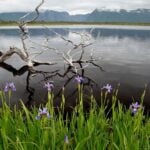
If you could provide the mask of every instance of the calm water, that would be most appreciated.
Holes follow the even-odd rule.
[[[115,89],[120,83],[119,92],[119,97],[124,103],[128,105],[134,100],[139,101],[141,95],[144,89],[145,84],[148,84],[145,100],[145,104],[146,108],[150,108],[150,27],[126,27],[100,26],[96,26],[92,28],[86,26],[82,27],[78,27],[74,26],[70,28],[67,26],[65,27],[52,27],[48,29],[38,28],[29,28],[30,38],[26,42],[30,53],[32,57],[42,61],[48,61],[57,62],[57,64],[52,66],[40,66],[36,67],[37,70],[51,72],[47,74],[34,74],[28,78],[29,73],[27,69],[19,73],[19,69],[25,65],[23,61],[18,56],[14,56],[7,60],[5,65],[2,63],[0,70],[0,79],[1,87],[4,85],[5,81],[14,81],[17,88],[17,92],[13,94],[13,98],[12,103],[17,103],[17,99],[23,99],[27,103],[31,104],[44,102],[46,98],[46,91],[43,87],[45,77],[49,80],[54,81],[55,89],[54,91],[57,97],[63,85],[66,89],[66,96],[70,97],[67,101],[68,106],[73,103],[72,98],[76,90],[76,86],[73,79],[75,74],[70,71],[67,72],[67,65],[64,65],[64,62],[61,56],[56,54],[53,50],[47,49],[41,46],[45,44],[50,47],[57,48],[60,52],[67,51],[72,48],[72,45],[63,41],[60,37],[61,36],[71,40],[76,44],[83,40],[80,35],[73,32],[77,32],[88,36],[83,37],[85,41],[90,40],[88,41],[94,43],[85,49],[85,53],[82,59],[88,59],[93,48],[93,57],[97,59],[96,64],[102,67],[104,71],[95,66],[90,64],[83,70],[78,72],[86,77],[85,82],[86,82],[85,89],[86,93],[88,93],[92,86],[95,96],[99,95],[101,87],[107,83],[111,83]],[[18,28],[0,28],[0,50],[7,51],[11,45],[12,46],[22,47]],[[80,49],[74,49],[71,54],[76,58],[80,57],[79,56]],[[59,98],[56,97],[55,105],[59,104]],[[80,68],[79,64],[76,64],[78,68]],[[36,54],[40,52],[40,55]],[[11,67],[7,65],[11,65]]]

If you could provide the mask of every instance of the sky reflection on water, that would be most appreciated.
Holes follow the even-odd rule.
[[[85,59],[90,54],[92,47],[94,50],[94,57],[99,59],[96,63],[104,68],[105,72],[100,71],[96,67],[89,65],[86,69],[86,75],[93,79],[98,83],[100,87],[107,83],[111,83],[115,88],[119,82],[121,84],[120,89],[120,96],[123,100],[128,99],[128,102],[132,100],[132,96],[138,99],[141,93],[144,89],[144,85],[147,84],[149,89],[150,79],[150,42],[150,30],[146,30],[142,29],[138,30],[127,29],[99,28],[92,29],[86,28],[60,28],[40,29],[34,28],[36,29],[30,29],[30,37],[27,41],[28,48],[32,54],[36,52],[36,53],[41,51],[41,45],[43,45],[48,41],[49,46],[54,47],[62,51],[70,48],[69,43],[68,45],[55,34],[55,32],[62,36],[77,42],[81,41],[80,36],[79,36],[71,32],[75,32],[86,33],[90,37],[93,44],[86,49]],[[21,41],[19,35],[19,31],[16,29],[6,29],[0,28],[0,48],[4,51],[8,50],[10,46],[14,46],[21,47]],[[18,91],[15,95],[15,97],[20,98],[27,97],[25,91],[26,79],[26,75],[18,76],[14,76],[4,69],[0,68],[0,81],[3,82],[9,80],[15,81]],[[63,70],[64,66],[62,58],[57,55],[54,51],[45,50],[41,55],[36,57],[36,59],[43,60],[49,60],[59,62],[55,67],[49,66],[44,66],[38,68],[45,70],[53,71],[57,68]],[[31,87],[33,87],[36,91],[34,95],[37,99],[44,99],[44,96],[38,93],[41,91],[44,93],[40,86],[41,77],[37,75],[31,82]],[[15,56],[6,61],[8,63],[18,69],[25,64],[16,56]],[[57,77],[52,79],[57,82],[55,82],[55,86],[60,88],[65,79],[60,79]],[[150,92],[147,92],[145,103],[150,106],[150,103],[148,99]],[[23,87],[21,89],[18,87]]]

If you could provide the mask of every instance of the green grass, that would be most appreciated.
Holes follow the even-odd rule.
[[[128,25],[135,26],[133,25],[146,26],[150,26],[150,23],[146,22],[145,23],[143,22],[144,23],[137,22],[133,23],[127,22],[60,22],[62,21],[58,22],[60,21],[56,22],[49,22],[39,21],[35,21],[37,22],[32,22],[27,25],[35,26],[33,25],[37,26],[35,25]],[[16,26],[18,25],[17,22],[13,21],[1,21],[0,24],[0,26]]]
[[[6,100],[7,94],[1,91],[0,95],[0,99],[2,102],[2,106],[0,109],[0,150],[62,150],[128,150],[146,150],[150,149],[150,118],[143,115],[143,110],[139,110],[136,115],[132,116],[130,110],[121,104],[117,99],[117,89],[113,94],[111,99],[112,103],[111,112],[112,110],[112,117],[107,117],[105,112],[106,106],[105,106],[107,98],[108,93],[101,91],[101,97],[105,97],[101,101],[101,105],[99,106],[91,93],[89,100],[91,104],[89,111],[85,112],[83,107],[84,95],[82,91],[82,86],[78,84],[78,94],[77,99],[79,103],[74,109],[71,115],[71,118],[66,116],[64,120],[64,112],[65,98],[62,92],[62,103],[57,114],[55,112],[53,106],[53,95],[50,91],[48,94],[48,101],[45,107],[47,107],[50,114],[52,118],[49,119],[43,116],[39,121],[35,119],[38,113],[38,108],[35,107],[30,110],[20,101],[22,108],[18,110],[14,105],[14,109],[10,109],[9,104],[6,104]],[[69,142],[65,142],[64,138],[67,134]],[[142,97],[141,104],[143,100]]]

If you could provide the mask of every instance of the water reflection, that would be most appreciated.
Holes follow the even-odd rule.
[[[30,36],[43,36],[41,35],[54,37],[56,36],[55,32],[63,36],[68,36],[69,34],[69,30],[59,28],[55,28],[51,30],[50,30],[47,28],[39,28],[41,29],[37,28],[32,28],[28,30],[30,31],[29,32]],[[11,29],[13,28],[1,29],[0,27],[0,35],[3,36],[18,36],[20,35],[19,31],[19,27],[17,30],[17,28]]]
[[[127,30],[121,29],[102,29],[96,28],[98,29],[93,29],[92,32],[90,32],[92,30],[88,29],[87,28],[88,33],[89,31],[93,37],[95,38],[100,37],[98,38],[105,37],[119,37],[117,38],[122,39],[126,37],[126,38],[129,37],[127,38],[137,39],[141,40],[150,39],[150,31],[144,30],[135,30],[125,29]]]
[[[60,80],[65,78],[65,79],[64,83],[60,85],[60,88],[57,88],[55,91],[55,95],[54,99],[59,98],[60,100],[62,92],[62,88],[66,89],[69,84],[74,85],[72,84],[76,84],[75,82],[75,78],[78,74],[74,71],[73,67],[69,65],[68,66],[65,70],[64,68],[64,73],[61,73],[60,70],[56,70],[49,72],[42,71],[38,69],[35,69],[36,67],[41,65],[42,64],[35,63],[34,66],[35,68],[27,66],[22,66],[21,68],[17,69],[14,67],[6,63],[0,63],[0,67],[4,69],[13,74],[13,76],[21,76],[25,74],[25,75],[26,77],[26,84],[25,84],[28,95],[26,103],[27,106],[30,107],[34,104],[35,100],[34,102],[35,87],[31,86],[32,79],[33,81],[35,76],[39,74],[42,75],[43,79],[41,82],[44,86],[44,82],[50,81],[53,79]],[[83,70],[83,64],[86,62],[82,62],[80,59],[78,62],[72,62],[74,63],[78,63],[78,66],[79,64],[81,70],[79,75],[83,77],[84,79],[83,90],[87,87],[91,89],[94,85],[98,85],[97,84],[92,78],[88,77],[85,73],[86,72],[84,68]],[[76,89],[72,88],[73,90],[71,93],[69,89],[69,94],[67,95],[66,100],[71,99],[74,97],[78,90],[77,86],[74,86],[75,88]],[[94,66],[98,68],[102,71],[104,71],[101,66],[100,66],[96,64],[91,61],[90,63]],[[26,74],[24,73],[28,73]]]
[[[138,29],[133,30],[129,29],[124,29],[102,28],[87,28],[83,29],[77,28],[70,28],[72,29],[66,28],[56,28],[42,27],[40,28],[29,28],[30,37],[31,36],[47,36],[56,37],[56,34],[54,33],[57,33],[63,36],[67,36],[69,35],[69,31],[82,32],[84,32],[83,31],[88,33],[91,34],[92,37],[95,38],[100,37],[98,38],[105,37],[118,37],[120,39],[126,37],[130,38],[143,40],[148,39],[150,39],[150,30],[141,29],[137,30]],[[19,36],[19,29],[15,28],[7,28],[1,29],[0,27],[0,35],[3,36]]]
[[[85,80],[84,87],[85,93],[90,93],[91,89],[94,89],[94,93],[98,98],[99,92],[102,86],[107,83],[111,83],[115,88],[120,82],[120,87],[119,98],[124,101],[124,103],[128,104],[134,99],[139,100],[142,93],[144,89],[144,85],[147,84],[149,89],[150,79],[150,68],[149,70],[150,62],[150,30],[138,30],[116,29],[105,29],[101,28],[91,29],[76,29],[74,28],[70,29],[55,28],[51,29],[30,29],[30,34],[31,38],[27,41],[26,41],[31,54],[32,55],[35,53],[40,53],[43,44],[47,43],[49,46],[54,47],[62,51],[70,48],[70,45],[65,43],[58,35],[60,35],[77,42],[81,40],[81,38],[72,32],[77,32],[84,33],[88,34],[93,42],[93,44],[86,48],[86,55],[84,55],[84,61],[90,54],[93,47],[93,57],[97,59],[96,64],[89,63],[88,67],[84,69],[80,69],[84,66],[83,62],[79,62],[76,64],[80,70],[79,74],[84,76]],[[43,83],[47,80],[53,80],[56,88],[55,95],[56,99],[58,99],[55,103],[57,105],[59,101],[58,97],[59,97],[63,86],[66,90],[66,96],[68,105],[75,102],[70,102],[69,99],[73,100],[73,96],[78,91],[74,82],[74,78],[76,74],[71,66],[64,66],[63,59],[60,57],[53,51],[46,49],[44,52],[36,56],[37,59],[42,60],[50,60],[58,62],[55,66],[35,66],[35,70],[33,70],[27,66],[24,66],[24,64],[19,58],[14,56],[5,63],[1,63],[0,67],[0,72],[2,76],[0,78],[1,82],[7,80],[12,80],[19,83],[16,83],[18,87],[24,86],[18,92],[19,98],[26,99],[26,104],[30,105],[34,103],[40,103],[39,99],[44,101],[46,98],[46,92],[43,88]],[[13,45],[21,47],[19,32],[17,29],[0,29],[0,49],[6,50]],[[146,95],[145,104],[149,109],[150,105],[149,98],[150,94],[149,90],[148,90]],[[23,93],[26,89],[27,93],[20,95],[19,94]],[[13,77],[9,75],[11,73]],[[22,82],[24,78],[25,82]]]

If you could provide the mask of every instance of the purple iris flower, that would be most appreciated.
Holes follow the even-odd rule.
[[[67,145],[69,142],[68,136],[66,135],[65,134],[64,141]]]
[[[4,92],[12,91],[16,91],[16,86],[15,88],[14,82],[6,82],[4,89]]]
[[[75,81],[80,84],[81,83],[84,81],[84,78],[78,75],[78,76],[75,77]]]
[[[134,102],[136,103],[132,103],[130,106],[131,113],[134,115],[137,113],[140,108],[144,108],[139,104],[137,103],[139,102]]]
[[[47,88],[48,91],[53,91],[51,90],[55,87],[54,86],[52,82],[47,82],[46,84],[45,82],[44,88]]]
[[[40,120],[41,118],[46,116],[48,119],[52,117],[50,115],[47,108],[46,107],[42,109],[40,107],[39,110],[38,114],[35,118],[36,120]]]
[[[102,87],[101,89],[106,89],[108,93],[110,93],[112,89],[112,86],[110,84],[106,84],[108,85]]]

